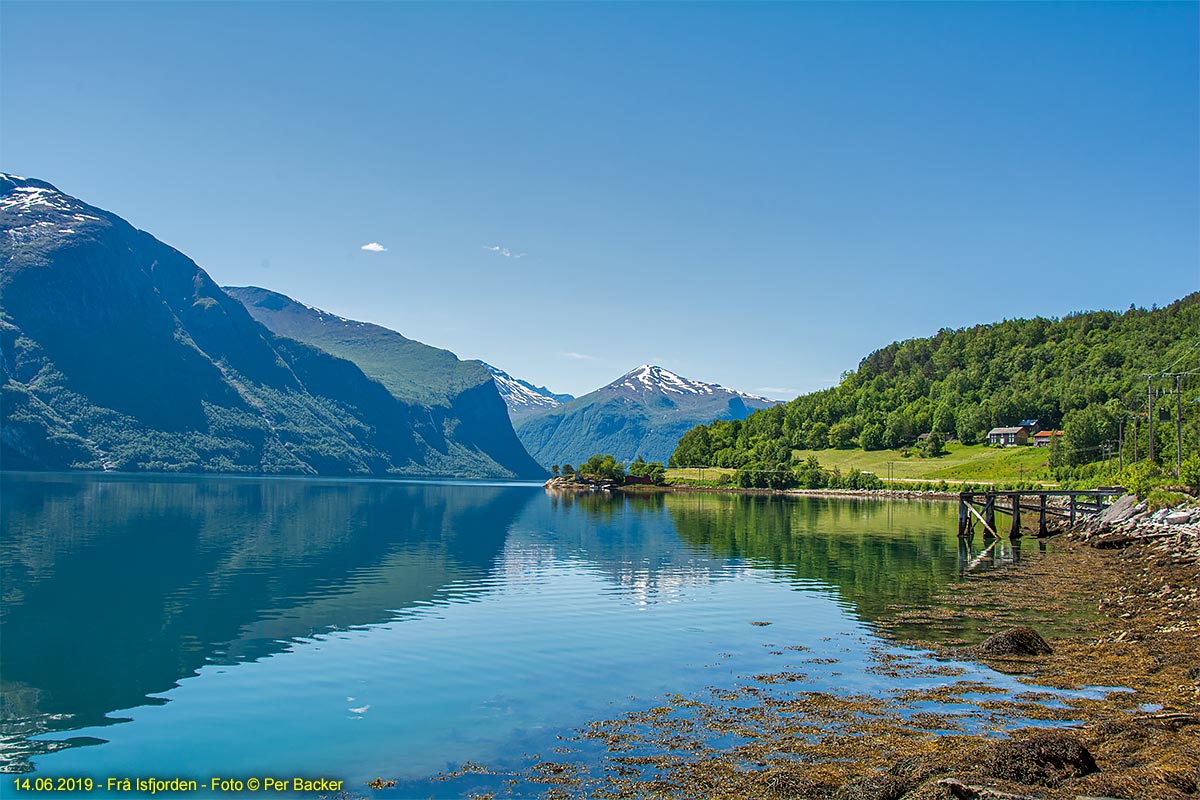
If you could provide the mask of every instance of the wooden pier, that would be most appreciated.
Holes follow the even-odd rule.
[[[968,538],[972,537],[976,523],[982,523],[985,537],[999,538],[995,515],[997,511],[1010,515],[1009,537],[1014,540],[1021,537],[1021,511],[1035,512],[1038,516],[1037,535],[1044,536],[1048,535],[1047,519],[1052,518],[1073,525],[1081,517],[1100,513],[1126,491],[1120,487],[1106,487],[1092,490],[1060,490],[965,491],[959,494],[958,536]],[[1049,498],[1066,498],[1066,505],[1048,503]]]

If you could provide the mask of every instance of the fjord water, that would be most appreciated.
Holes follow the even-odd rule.
[[[958,574],[953,505],[701,494],[559,498],[534,485],[191,477],[6,474],[0,476],[4,770],[50,776],[192,777],[271,775],[342,778],[359,792],[376,775],[416,784],[470,760],[510,768],[588,721],[782,667],[780,647],[805,645],[812,688],[839,691],[884,691],[889,678],[863,671],[876,639],[870,622],[890,604],[919,604]],[[422,796],[440,793],[436,782],[423,785]]]

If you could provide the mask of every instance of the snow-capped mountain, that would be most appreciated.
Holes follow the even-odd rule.
[[[574,399],[571,394],[555,394],[545,387],[538,387],[528,382],[514,377],[502,370],[485,362],[478,362],[490,372],[498,390],[508,408],[510,418],[515,421],[552,408]]]
[[[326,341],[346,357],[271,331],[191,259],[119,217],[66,194],[44,181],[0,173],[0,461],[6,469],[220,472],[319,475],[447,475],[538,478],[544,473],[518,443],[490,375],[477,364],[459,362],[453,354],[406,340],[393,332],[332,317],[261,289],[262,300],[279,312],[291,303],[294,318],[309,318],[308,328],[335,331]],[[405,367],[417,376],[409,387],[374,368],[402,345],[423,362]],[[379,336],[352,353],[352,337]]]
[[[516,427],[517,434],[528,451],[544,466],[567,463],[575,464],[597,453],[609,453],[626,462],[640,455],[647,460],[667,462],[682,434],[694,426],[720,419],[743,419],[755,410],[773,405],[774,401],[714,384],[688,379],[661,367],[647,364],[635,369],[596,391],[520,420]]]
[[[741,392],[716,384],[706,383],[685,378],[662,367],[646,364],[632,370],[600,390],[622,395],[643,396],[648,393],[683,396],[691,395],[708,396],[738,396],[747,401],[769,405],[774,403],[768,398]]]

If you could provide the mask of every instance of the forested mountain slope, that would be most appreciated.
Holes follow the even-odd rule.
[[[1200,367],[1200,305],[1200,293],[1194,293],[1164,308],[1077,313],[1061,319],[1019,319],[955,330],[940,330],[935,336],[893,343],[868,355],[838,386],[799,397],[786,404],[756,412],[743,421],[719,422],[697,427],[683,435],[672,457],[672,464],[741,467],[750,464],[786,464],[793,448],[860,447],[868,450],[903,447],[915,443],[919,434],[937,432],[970,443],[980,441],[993,426],[1015,425],[1026,419],[1038,419],[1042,428],[1067,428],[1065,459],[1076,464],[1100,457],[1103,443],[1117,438],[1118,418],[1146,411],[1147,373]],[[1193,375],[1183,383],[1187,447],[1197,447],[1195,399],[1200,381]],[[1155,431],[1159,454],[1169,444],[1174,454],[1175,425],[1161,424]],[[1174,396],[1156,399],[1157,415],[1174,414]],[[1144,420],[1139,429],[1139,453],[1145,455],[1148,442]],[[1132,455],[1133,437],[1127,432],[1124,440]]]

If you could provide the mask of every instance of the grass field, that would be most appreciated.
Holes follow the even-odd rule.
[[[837,467],[843,472],[855,469],[876,474],[886,481],[889,477],[889,461],[891,465],[890,477],[899,481],[996,482],[1012,483],[1029,481],[1054,482],[1047,465],[1050,450],[1030,446],[999,448],[983,445],[963,445],[953,442],[946,445],[946,453],[938,458],[922,458],[914,454],[906,459],[896,450],[864,451],[859,449],[793,450],[793,459],[799,463],[814,455],[825,469]],[[700,480],[700,469],[668,469],[666,475],[668,481],[694,482]],[[702,473],[705,484],[715,480],[720,473],[730,473],[734,471],[707,467]]]

